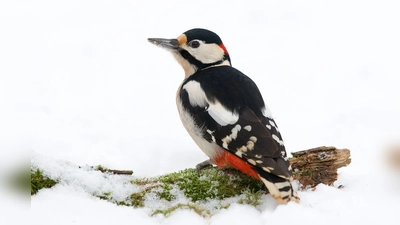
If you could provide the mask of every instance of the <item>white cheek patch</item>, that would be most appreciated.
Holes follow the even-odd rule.
[[[209,102],[204,91],[201,87],[200,83],[192,80],[185,84],[182,88],[186,90],[188,94],[190,105],[194,107],[204,107],[205,109],[208,104],[208,108],[206,109],[211,117],[219,124],[222,126],[225,126],[229,124],[233,124],[237,122],[239,118],[239,115],[226,109],[220,102],[216,100],[213,102]]]
[[[201,43],[199,47],[197,48],[192,48],[186,45],[182,46],[181,47],[188,51],[191,55],[201,62],[205,64],[207,64],[217,62],[223,59],[225,53],[223,49],[219,46],[217,44],[213,43],[208,44],[203,42],[204,41],[196,40]]]

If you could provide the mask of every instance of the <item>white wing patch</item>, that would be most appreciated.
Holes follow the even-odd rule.
[[[271,120],[269,120],[270,125],[275,128],[277,132],[280,132],[278,128],[275,123]],[[267,124],[267,126],[268,126],[268,125]]]
[[[284,146],[284,144],[283,140],[279,140],[281,139],[277,136],[278,135],[272,134],[272,137],[279,145]]]
[[[208,110],[207,110],[209,114],[216,122],[222,126],[225,126],[229,124],[234,124],[238,121],[239,117],[239,115],[232,112],[228,110],[224,107],[216,100],[213,104],[210,104]]]
[[[207,104],[207,98],[205,93],[201,87],[199,82],[193,81],[189,81],[181,88],[185,90],[186,90],[188,94],[190,103],[193,107],[197,107],[197,106],[201,107],[205,107]]]
[[[232,140],[236,140],[238,132],[241,130],[241,126],[240,125],[236,125],[231,131],[231,134],[226,136],[226,137],[222,139],[223,143],[223,147],[226,149],[228,149],[228,145]]]
[[[189,99],[191,106],[196,107],[204,107],[208,106],[207,110],[209,114],[216,122],[222,126],[225,126],[229,124],[233,124],[237,122],[239,118],[238,114],[228,110],[217,100],[213,103],[208,100],[206,95],[199,82],[193,80],[186,83],[182,88],[188,92]]]

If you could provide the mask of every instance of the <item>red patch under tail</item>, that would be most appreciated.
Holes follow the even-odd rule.
[[[259,180],[261,180],[260,179],[257,172],[255,171],[254,167],[245,161],[234,155],[226,151],[223,152],[225,153],[215,158],[213,161],[219,168],[223,168],[228,167],[235,168],[246,174],[251,176]]]

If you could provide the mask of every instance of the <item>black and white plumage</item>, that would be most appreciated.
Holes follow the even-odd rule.
[[[211,162],[220,167],[233,167],[262,181],[276,201],[280,203],[285,203],[289,201],[299,201],[297,194],[291,185],[292,177],[291,167],[288,161],[282,137],[276,124],[265,105],[260,92],[255,83],[250,78],[231,66],[230,56],[218,35],[208,30],[196,28],[185,32],[176,39],[169,39],[149,38],[150,42],[170,51],[185,70],[185,78],[178,90],[176,100],[179,113],[183,124],[190,135],[203,152],[210,158]]]

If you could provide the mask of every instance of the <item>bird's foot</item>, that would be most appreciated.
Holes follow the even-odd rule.
[[[196,165],[196,170],[199,177],[200,177],[200,170],[201,170],[207,167],[212,166],[213,166],[213,164],[210,159],[207,160],[202,162]]]

